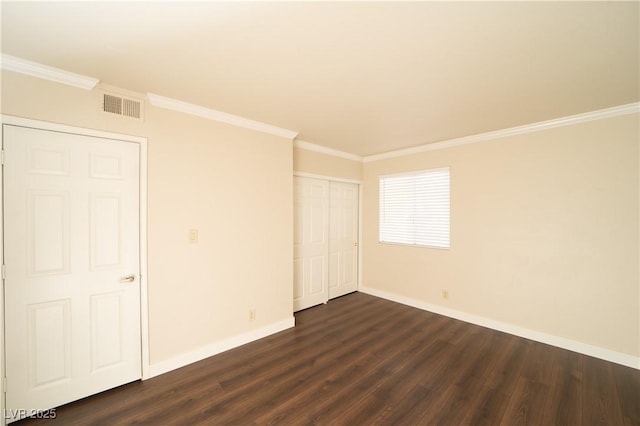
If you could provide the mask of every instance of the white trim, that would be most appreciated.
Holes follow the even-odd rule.
[[[347,183],[351,183],[360,185],[363,182],[360,180],[343,178],[323,175],[304,172],[293,171],[294,176],[310,178],[317,179],[332,181]]]
[[[5,304],[4,297],[5,280],[0,278],[1,287],[0,292],[0,426],[6,425],[5,411],[6,403],[6,390],[4,387],[4,377],[6,377],[5,364],[5,328],[4,321],[5,317],[4,308]],[[4,171],[0,166],[0,264],[4,263],[4,213],[4,196],[3,192],[4,188]],[[0,149],[4,150],[4,138],[2,126],[0,123]]]
[[[363,200],[363,185],[360,184],[358,188],[359,192],[358,209],[358,260],[358,281],[357,286],[359,292],[363,286],[362,282],[363,272],[363,239]]]
[[[151,365],[148,378],[154,377],[221,353],[226,351],[271,335],[285,330],[295,326],[295,317],[267,325],[258,329],[225,339],[220,341],[203,347],[197,350],[179,355],[174,357]]]
[[[500,138],[528,133],[597,120],[640,112],[640,102],[628,104],[614,107],[550,120],[531,124],[484,133],[438,142],[426,144],[410,148],[379,154],[367,156],[363,158],[363,162],[370,162],[420,153],[430,151],[443,149]]]
[[[44,65],[2,53],[0,67],[3,69],[20,73],[31,76],[88,90],[92,90],[98,83],[99,79],[70,72],[60,69]]]
[[[149,375],[149,340],[147,258],[147,149],[148,143],[146,138],[142,137],[90,129],[6,115],[1,115],[1,125],[11,125],[88,136],[136,143],[140,144],[140,182],[140,192],[139,196],[140,202],[140,278],[141,351],[141,378],[146,379]],[[0,321],[0,326],[4,331],[4,315],[2,309],[0,309],[1,316]],[[4,307],[4,296],[1,291],[0,301]],[[3,210],[0,208],[0,224],[3,220]],[[1,389],[3,402],[5,397],[4,389]],[[0,380],[0,388],[4,385]],[[5,356],[3,352],[0,361]],[[2,347],[6,349],[3,343]]]
[[[139,246],[140,254],[140,303],[141,335],[141,352],[142,380],[144,380],[149,376],[150,356],[149,321],[148,290],[149,286],[148,279],[148,265],[147,261],[148,251],[148,238],[147,233],[148,213],[148,194],[147,190],[148,186],[147,176],[148,172],[148,142],[146,138],[141,138],[140,143],[139,176],[140,192],[139,196],[140,238]]]
[[[146,144],[147,139],[143,137],[116,133],[98,130],[84,128],[61,124],[7,115],[2,115],[2,124],[6,124],[37,129],[48,130],[64,133],[68,133],[86,136],[118,140],[122,141]]]
[[[297,136],[297,132],[290,130],[281,128],[260,122],[193,104],[150,93],[146,93],[151,105],[158,107],[192,115],[207,119],[262,132],[286,138],[292,140]]]
[[[337,150],[308,142],[300,140],[294,140],[294,147],[305,150],[312,151],[336,157],[342,158],[359,162],[363,162],[363,157],[353,154],[342,151]]]
[[[372,288],[361,286],[360,291],[364,293],[427,311],[506,333],[554,346],[640,370],[640,358],[630,355],[595,346],[569,339],[529,329],[444,307],[427,303],[419,300]]]

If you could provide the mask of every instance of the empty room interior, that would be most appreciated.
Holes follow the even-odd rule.
[[[117,424],[568,424],[640,425],[640,2],[544,2],[306,2],[11,2],[0,2],[1,26],[2,205],[1,401],[2,423]]]

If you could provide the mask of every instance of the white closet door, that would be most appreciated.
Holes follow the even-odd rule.
[[[3,143],[5,152],[4,181],[5,255],[6,271],[5,294],[6,360],[6,415],[19,417],[66,403],[141,378],[139,251],[139,144],[14,126],[3,125]]]
[[[328,298],[328,272],[329,228],[329,181],[300,177],[294,177],[294,184],[294,311],[300,310],[326,302]]]
[[[335,298],[353,292],[357,290],[358,259],[358,185],[350,183],[332,182],[330,184],[329,259],[329,298]]]

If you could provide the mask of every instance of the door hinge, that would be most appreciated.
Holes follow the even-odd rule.
[[[4,264],[2,264],[1,269],[1,279],[4,280],[6,279],[6,265]]]
[[[4,150],[0,150],[0,165],[4,165],[5,161],[5,152]]]

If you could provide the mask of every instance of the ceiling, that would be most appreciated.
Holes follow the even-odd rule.
[[[3,53],[96,78],[107,84],[142,93],[153,93],[299,132],[298,139],[349,153],[365,156],[572,115],[640,101],[639,2],[203,2],[1,2],[1,47]]]

